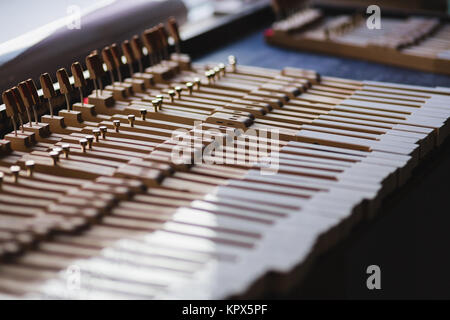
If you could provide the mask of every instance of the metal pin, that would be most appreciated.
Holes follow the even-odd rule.
[[[85,153],[86,151],[86,147],[88,143],[88,140],[84,138],[83,138],[79,140],[79,142],[82,148],[82,152]]]
[[[102,139],[106,139],[107,127],[105,126],[101,126],[99,127],[102,137]]]
[[[4,173],[2,172],[0,172],[0,190],[3,182],[4,177]]]
[[[158,106],[158,110],[161,110],[162,104],[164,100],[164,96],[160,94],[161,95],[157,95],[156,97],[159,101],[160,99]]]
[[[30,178],[32,176],[35,166],[35,162],[32,160],[27,160],[25,163],[25,165],[27,169],[27,174]]]
[[[141,59],[138,58],[138,68],[140,73],[144,72],[143,71],[143,65]]]
[[[193,91],[193,84],[192,82],[188,82],[187,81],[186,86],[189,92],[189,95],[192,95]]]
[[[18,115],[20,124],[21,132],[24,133],[23,122],[20,112]]]
[[[29,108],[26,108],[26,111],[29,122],[29,126],[32,127],[32,121],[31,116],[29,110]]]
[[[53,107],[51,102],[51,98],[49,98],[47,99],[50,113],[50,115],[53,119]]]
[[[66,103],[67,107],[67,111],[71,112],[69,111],[71,111],[71,107],[70,103],[69,96],[68,94],[65,94]]]
[[[94,89],[96,97],[97,99],[98,95],[98,88],[96,79],[93,79]]]
[[[173,90],[169,90],[168,93],[169,94],[171,103],[175,102],[174,101],[175,91]]]
[[[17,136],[17,127],[16,122],[14,116],[13,117],[12,115],[11,120],[13,127],[14,131],[14,135]]]
[[[85,137],[88,142],[88,149],[92,149],[94,138],[94,136],[90,135],[88,135]]]
[[[195,79],[194,77],[194,82],[197,87],[197,90],[199,90],[201,85],[201,81],[200,78],[196,77]]]
[[[113,120],[113,124],[116,132],[119,132],[120,124],[120,120]]]
[[[210,71],[206,71],[205,74],[205,75],[207,79],[209,84],[211,84],[211,76]]]
[[[100,90],[100,94],[103,94],[103,84],[102,79],[98,79],[98,82]]]
[[[214,82],[215,82],[217,74],[216,73],[214,69],[211,69],[210,71],[211,77],[213,81]]]
[[[93,129],[92,132],[95,138],[95,141],[98,142],[99,142],[100,130],[101,129]]]
[[[129,70],[130,76],[132,76],[134,72],[133,67],[133,66],[132,62],[128,63],[128,59],[127,62]]]
[[[223,76],[227,75],[226,74],[226,68],[224,64],[222,63],[220,63],[218,67],[219,67],[219,69],[222,73]]]
[[[177,98],[180,99],[181,99],[182,88],[180,86],[176,86],[178,87],[175,87],[175,91],[177,92]]]
[[[161,110],[163,102],[163,98],[159,98],[157,99],[158,101],[158,110]]]
[[[33,104],[32,108],[35,120],[36,125],[40,124],[38,122],[38,117],[35,106]]]
[[[79,88],[80,97],[80,101],[82,106],[84,106],[84,99],[83,94],[82,87]]]
[[[110,70],[109,72],[110,74],[112,87],[114,90],[115,86],[115,80],[113,70]]]
[[[16,183],[18,182],[19,174],[21,169],[20,166],[14,165],[10,167],[10,172],[11,172],[13,176],[13,180],[15,184]]]
[[[135,115],[131,115],[133,114],[129,115],[128,114],[128,118],[127,116],[130,126],[133,127],[134,127],[135,117]]]
[[[220,68],[216,66],[213,70],[214,70],[215,74],[217,77],[219,79],[221,75],[220,72]]]
[[[66,159],[69,158],[70,146],[69,144],[63,144],[61,148],[63,153],[64,153],[64,155]]]
[[[158,99],[154,99],[153,101],[152,99],[152,104],[154,107],[154,112],[155,112],[159,111],[157,109],[159,104],[159,100]]]
[[[146,119],[147,110],[143,108],[141,110],[140,108],[141,120],[145,121]]]
[[[236,64],[237,62],[235,56],[230,55],[228,58],[228,61],[232,68],[232,71],[235,72],[236,72]]]
[[[51,151],[50,153],[49,151],[49,156],[51,157],[53,161],[53,165],[57,165],[57,163],[59,159],[59,152],[55,151]]]

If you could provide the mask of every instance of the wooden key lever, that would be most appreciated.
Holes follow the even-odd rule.
[[[143,56],[143,46],[139,36],[135,35],[134,35],[131,40],[131,48],[134,56],[138,63],[139,69],[139,73],[143,73],[143,66],[142,62]]]
[[[169,67],[159,64],[160,60],[159,54],[159,50],[160,44],[158,40],[158,31],[155,27],[150,29],[145,30],[142,34],[142,38],[146,49],[147,49],[150,62],[150,67],[145,70],[146,73],[151,73],[155,77],[158,82],[164,82],[173,76],[172,71]]]
[[[22,133],[17,134],[17,128],[16,119],[19,115],[17,104],[13,91],[10,89],[3,92],[2,97],[4,104],[5,102],[7,116],[11,118],[13,125],[14,133],[10,133],[4,136],[5,140],[9,141],[11,146],[14,150],[18,150],[25,151],[31,146],[30,141],[30,137],[24,133],[22,125]]]
[[[36,86],[33,80],[31,79],[29,79],[25,81],[27,85],[28,89],[29,93],[30,92],[33,102],[32,108],[34,113],[36,123],[38,126],[38,116],[36,110],[40,106],[40,102],[41,102],[38,94]]]
[[[29,109],[32,108],[34,113],[35,121],[35,126],[32,126],[30,121],[30,127],[23,127],[27,131],[33,132],[35,135],[37,140],[42,140],[49,136],[50,132],[49,124],[43,123],[39,123],[37,114],[35,106],[39,103],[37,91],[35,86],[33,80],[29,79],[29,80],[21,82],[19,85],[20,96],[24,104],[27,109],[28,116],[30,116]]]
[[[110,75],[111,81],[111,85],[106,86],[104,90],[111,92],[114,99],[117,100],[125,100],[128,96],[127,91],[124,87],[120,86],[119,87],[115,81],[114,72],[116,68],[114,61],[114,60],[111,49],[108,45],[107,47],[103,48],[101,54],[102,52],[102,58],[106,66],[106,68]]]
[[[80,95],[80,102],[73,104],[73,109],[80,112],[84,120],[89,121],[95,121],[97,115],[94,104],[88,104],[84,103],[84,99],[83,92],[84,89],[87,85],[87,81],[84,76],[83,69],[79,62],[74,62],[71,66],[71,70],[74,81],[74,86],[79,89]]]
[[[17,136],[17,129],[16,118],[18,115],[18,110],[15,101],[13,92],[12,93],[11,89],[4,91],[2,94],[2,99],[5,104],[7,117],[11,118],[14,130],[14,135]]]
[[[168,55],[169,48],[168,39],[168,35],[163,23],[161,23],[156,26],[155,35],[156,40],[158,44],[158,54],[160,57],[160,62],[161,64],[170,68],[174,74],[178,74],[180,71],[180,67],[179,63],[175,61],[169,60],[169,53]]]
[[[25,151],[30,147],[36,142],[35,135],[33,130],[40,130],[36,127],[29,129],[29,126],[25,127],[22,120],[22,114],[26,112],[26,109],[19,90],[17,87],[13,87],[5,93],[3,99],[5,103],[6,107],[7,115],[14,119],[15,121],[16,116],[19,118],[21,130],[20,134],[16,134],[16,132],[5,135],[5,139],[11,141],[11,145],[12,149],[16,150]]]
[[[143,73],[142,58],[143,54],[142,53],[142,44],[140,39],[136,34],[130,41],[126,40],[122,44],[122,49],[127,60],[127,64],[129,65],[130,72],[130,76],[134,79],[138,79],[143,81],[146,88],[154,86],[154,80],[152,75],[150,74]],[[136,61],[138,64],[138,72],[134,74],[133,65]]]
[[[73,111],[71,105],[71,95],[73,91],[73,88],[70,82],[67,72],[63,67],[56,72],[58,82],[60,87],[61,94],[64,94],[66,102],[67,110],[61,110],[58,114],[64,118],[64,124],[71,126],[78,126],[82,121],[81,112],[77,111]]]
[[[44,115],[41,117],[41,121],[50,125],[50,130],[53,132],[64,132],[65,128],[64,118],[60,116],[55,116],[53,113],[53,108],[52,99],[56,98],[56,93],[53,85],[53,81],[51,77],[48,73],[45,73],[40,76],[40,82],[42,89],[44,98],[48,100],[50,115]]]
[[[174,17],[170,17],[168,21],[168,26],[170,34],[174,42],[175,49],[175,53],[180,54],[180,48],[181,40],[179,32],[178,24],[175,18]]]
[[[136,60],[135,56],[134,56],[132,48],[130,42],[127,40],[125,40],[121,45],[123,53],[126,59],[126,64],[128,65],[130,77],[132,77],[134,73],[133,64]]]
[[[81,105],[84,105],[83,88],[87,87],[87,82],[85,78],[84,77],[83,70],[81,65],[79,62],[75,62],[71,65],[71,69],[72,75],[74,79],[74,86],[79,89],[80,95],[80,101]]]
[[[167,23],[170,35],[172,38],[174,42],[175,49],[175,53],[172,53],[171,58],[171,60],[176,61],[180,66],[182,70],[190,70],[191,68],[191,63],[189,55],[181,54],[180,50],[181,44],[181,38],[179,32],[178,24],[175,18],[174,17],[170,17]]]
[[[126,84],[131,84],[133,92],[144,93],[147,87],[151,87],[151,84],[146,85],[145,80],[133,77],[134,70],[133,69],[133,63],[135,60],[130,44],[128,40],[125,40],[122,45],[122,50],[124,54],[129,68],[130,78],[126,78],[125,81]],[[119,78],[119,82],[122,83],[122,77],[121,66],[123,65],[122,60],[122,54],[119,48],[115,42],[111,46],[113,57],[116,64],[117,69]]]
[[[24,130],[24,125],[23,121],[22,116],[25,112],[25,107],[20,95],[20,93],[17,87],[16,86],[12,88],[11,89],[18,113],[18,116],[21,128],[21,131],[23,134]]]
[[[22,82],[17,85],[20,95],[21,100],[23,101],[23,105],[25,106],[28,119],[29,123],[29,127],[32,127],[32,120],[30,112],[30,108],[32,107],[33,101],[30,92],[28,91],[28,87],[25,81]]]
[[[70,95],[73,89],[71,84],[70,83],[69,78],[67,72],[64,68],[61,68],[57,70],[56,74],[57,78],[60,88],[60,93],[65,95],[67,110],[69,113],[71,110]]]
[[[150,67],[158,62],[156,56],[156,48],[154,40],[153,31],[154,33],[154,28],[152,28],[144,31],[141,36],[144,45],[147,50],[149,59]]]
[[[45,97],[48,101],[50,116],[53,117],[53,112],[52,99],[57,96],[56,95],[53,85],[53,81],[48,73],[45,73],[40,76],[40,82],[43,93],[44,99]]]
[[[105,72],[100,58],[98,53],[91,53],[86,59],[86,65],[89,71],[90,77],[93,81],[94,85],[94,93],[91,93],[88,98],[89,103],[93,104],[98,108],[103,108],[105,109],[112,106],[114,104],[114,100],[111,94],[107,92],[103,92],[102,87],[102,79],[101,79]],[[98,88],[98,82],[100,85],[100,95]]]
[[[141,79],[127,78],[123,81],[122,68],[123,64],[124,64],[122,59],[123,57],[120,47],[114,42],[110,47],[116,68],[120,85],[128,89],[128,92],[131,96],[135,92],[145,92],[146,86],[145,81]],[[132,49],[130,57],[130,51],[126,57],[127,61],[129,57],[132,62],[134,60],[132,54]],[[131,72],[129,77],[133,77],[133,72]],[[127,48],[127,50],[129,49],[131,48]]]

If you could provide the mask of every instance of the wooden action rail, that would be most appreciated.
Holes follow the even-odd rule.
[[[360,14],[347,14],[335,16],[329,16],[320,9],[312,8],[306,8],[295,12],[273,24],[271,29],[265,31],[265,39],[270,44],[301,50],[311,51],[371,61],[437,73],[450,74],[450,23],[435,18],[417,17],[401,18],[381,17],[381,29],[369,29],[366,23],[366,19]]]
[[[406,181],[417,164],[444,141],[449,134],[450,96],[448,89],[350,80],[321,76],[314,71],[291,68],[277,70],[237,65],[236,57],[230,57],[227,64],[195,64],[185,55],[178,52],[171,54],[165,26],[159,25],[128,41],[93,51],[86,59],[87,72],[78,61],[71,66],[71,78],[64,68],[56,71],[56,85],[49,74],[41,75],[39,92],[31,79],[3,92],[7,115],[15,126],[0,142],[0,293],[23,298],[222,298],[238,294],[257,295],[262,290],[285,290],[307,270],[307,263],[345,237],[358,222],[373,217],[383,199]],[[168,24],[177,51],[180,41],[175,20]],[[264,277],[269,271],[281,274],[276,282]],[[35,111],[47,107],[50,114],[39,117]]]

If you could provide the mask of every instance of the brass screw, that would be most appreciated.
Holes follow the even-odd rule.
[[[130,114],[129,116],[128,114],[128,118],[127,116],[130,126],[133,127],[134,127],[135,117],[135,115]]]
[[[113,120],[113,124],[116,132],[119,132],[120,124],[120,120]]]
[[[161,109],[164,98],[164,96],[160,94],[161,95],[157,95],[156,97],[158,101],[159,99],[158,108],[160,111]]]
[[[99,128],[103,139],[106,139],[107,127],[105,126],[100,126]]]
[[[216,79],[216,72],[212,69],[208,72],[210,72],[211,78],[213,81],[213,83]]]
[[[214,70],[215,74],[217,77],[218,78],[220,78],[220,71],[219,67],[215,66],[213,70]]]
[[[237,62],[235,56],[230,55],[228,58],[228,61],[232,68],[232,71],[235,72],[236,72],[236,64]]]
[[[177,93],[178,100],[179,99],[181,99],[182,88],[179,86],[177,86],[176,85],[175,90]]]
[[[223,76],[227,75],[226,74],[226,68],[224,64],[222,63],[220,63],[219,66],[218,66]]]
[[[63,144],[62,146],[62,150],[65,156],[65,158],[68,158],[69,156],[70,149],[70,145],[68,144]]]
[[[143,108],[141,109],[140,110],[141,118],[144,122],[146,119],[147,110]]]
[[[192,95],[193,91],[193,84],[192,82],[188,82],[187,81],[186,86],[189,92],[189,95]]]
[[[57,165],[57,163],[59,159],[59,153],[60,152],[52,150],[54,151],[49,152],[49,156],[51,157],[53,161],[53,165]]]
[[[174,101],[175,91],[173,90],[169,90],[168,93],[170,97],[171,101],[172,104]]]
[[[201,81],[200,78],[196,77],[195,79],[194,77],[194,82],[197,87],[197,90],[199,90],[201,85]]]
[[[27,174],[30,178],[32,176],[35,166],[35,161],[31,160],[27,160],[25,163],[25,165],[27,169]]]
[[[87,139],[83,138],[79,140],[79,142],[82,148],[82,151],[83,153],[86,152],[86,147],[88,143]]]
[[[211,75],[210,71],[206,71],[205,74],[205,75],[207,79],[209,84],[211,84]]]
[[[88,142],[88,149],[92,149],[93,142],[94,140],[94,136],[90,135],[88,135],[85,137]]]
[[[154,112],[155,112],[159,111],[157,110],[159,102],[159,101],[158,99],[154,99],[153,101],[152,99],[152,104],[154,107]]]
[[[158,102],[158,110],[161,110],[162,106],[163,100],[162,98],[157,98]]]
[[[92,132],[95,138],[95,141],[98,142],[99,142],[100,130],[101,129],[96,129],[98,128],[94,129],[93,128]]]
[[[13,176],[13,180],[16,184],[18,182],[19,174],[20,170],[21,170],[20,166],[14,165],[10,167],[10,172],[11,172]]]

